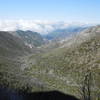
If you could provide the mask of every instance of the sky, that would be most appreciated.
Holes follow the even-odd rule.
[[[95,23],[100,23],[100,0],[0,0],[0,20],[17,20],[21,19],[26,20],[39,20],[58,21],[74,22],[78,22]]]

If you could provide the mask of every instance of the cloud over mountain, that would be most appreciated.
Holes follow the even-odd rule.
[[[74,25],[85,25],[81,23],[73,23],[59,22],[44,21],[36,20],[3,20],[1,21],[0,19],[0,31],[8,31],[23,30],[29,30],[39,32],[41,34],[47,34],[47,33],[52,31],[56,29],[62,29],[67,27],[73,24]]]

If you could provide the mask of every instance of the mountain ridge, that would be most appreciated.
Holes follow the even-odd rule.
[[[36,47],[39,46],[43,45],[45,42],[43,38],[39,33],[28,30],[27,31],[17,30],[18,31],[14,31],[10,32],[11,34],[16,36],[20,38],[21,40],[22,38],[22,42],[23,40],[25,44],[31,48],[34,48],[35,45]]]

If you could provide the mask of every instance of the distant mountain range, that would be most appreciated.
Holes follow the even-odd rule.
[[[69,27],[62,29],[57,29],[51,32],[44,36],[46,38],[50,40],[59,39],[65,38],[70,36],[75,35],[85,29],[89,27],[86,26],[69,26]]]

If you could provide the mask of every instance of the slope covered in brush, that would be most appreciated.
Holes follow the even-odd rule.
[[[42,54],[34,55],[30,57],[30,60],[36,62],[32,64],[30,68],[26,69],[29,74],[30,75],[34,78],[35,77],[40,80],[44,82],[50,89],[55,89],[60,90],[64,92],[76,95],[79,95],[79,86],[80,86],[85,74],[89,71],[92,73],[93,79],[93,87],[95,88],[92,88],[93,95],[96,96],[96,94],[98,94],[100,86],[99,81],[100,81],[99,77],[100,71],[100,26],[96,26],[88,29],[82,32],[75,37],[74,36],[74,41],[72,38],[71,45],[67,46],[68,44],[66,43],[63,44],[66,45],[66,46],[59,47],[48,52]]]
[[[9,32],[5,32],[1,31],[0,34],[0,86],[8,87],[18,89],[23,89],[23,90],[29,87],[34,86],[34,89],[41,89],[38,87],[40,87],[42,83],[39,83],[38,80],[34,79],[31,80],[31,77],[26,74],[23,70],[25,67],[28,67],[26,63],[25,62],[26,57],[32,53],[33,53],[38,50],[34,49],[36,48],[31,49],[23,43],[25,42],[23,40],[18,37],[15,36],[10,34]]]

